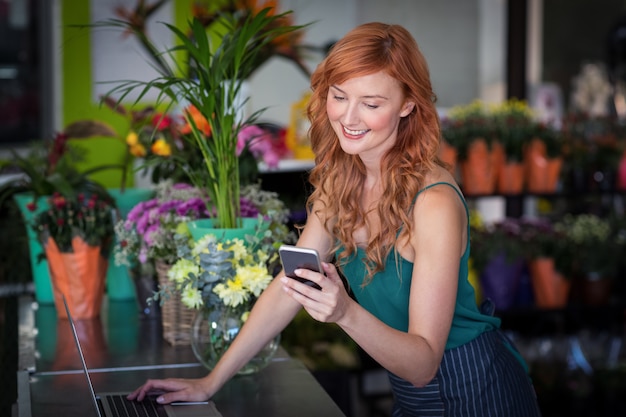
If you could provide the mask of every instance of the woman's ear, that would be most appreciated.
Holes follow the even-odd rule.
[[[412,101],[407,101],[405,102],[400,114],[400,117],[405,117],[409,115],[413,110],[415,107],[415,103]]]

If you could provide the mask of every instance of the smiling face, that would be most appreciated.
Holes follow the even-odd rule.
[[[399,82],[384,72],[378,72],[373,74],[351,78],[340,84],[331,85],[328,91],[326,109],[329,120],[339,140],[343,151],[349,154],[357,154],[362,157],[378,157],[382,155],[395,144],[400,119],[410,114],[415,104],[405,100],[401,86]]]

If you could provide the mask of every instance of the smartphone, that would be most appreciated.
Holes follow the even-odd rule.
[[[298,247],[289,245],[282,245],[279,249],[279,253],[282,265],[285,272],[286,276],[304,283],[321,291],[321,287],[312,281],[304,279],[295,275],[294,270],[301,268],[323,273],[319,254],[315,249]]]

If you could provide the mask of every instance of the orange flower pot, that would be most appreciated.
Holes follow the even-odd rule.
[[[439,159],[446,164],[449,171],[452,175],[456,177],[457,159],[457,150],[446,142],[441,140],[441,144],[439,150]]]
[[[44,246],[50,270],[55,305],[58,317],[65,320],[67,316],[63,302],[63,295],[65,295],[72,317],[77,320],[99,317],[105,290],[105,282],[108,265],[108,260],[102,256],[100,247],[89,246],[85,241],[78,237],[74,237],[72,241],[73,252],[66,253],[60,252],[54,240],[50,237]]]
[[[544,257],[531,260],[528,265],[535,298],[535,304],[540,308],[563,308],[567,303],[571,285],[570,281],[565,278],[555,269],[554,260],[553,258]]]
[[[529,192],[536,193],[554,193],[558,185],[558,181],[560,177],[562,165],[562,157],[548,158],[545,144],[539,139],[534,138],[528,145],[525,150],[524,159],[526,174],[526,187]]]
[[[505,162],[501,168],[498,175],[497,189],[500,194],[521,194],[524,188],[524,165],[520,162]]]
[[[493,144],[490,148],[484,139],[480,138],[473,141],[468,148],[467,155],[467,159],[460,164],[461,172],[461,179],[463,191],[469,195],[492,194],[496,188],[497,177],[501,164],[504,159],[503,148],[498,144]]]

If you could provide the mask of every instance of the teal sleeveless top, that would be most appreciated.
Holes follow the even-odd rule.
[[[407,332],[409,319],[408,315],[409,299],[412,278],[413,264],[400,256],[395,250],[391,251],[386,261],[384,270],[376,274],[368,285],[362,286],[363,281],[366,276],[365,259],[365,251],[361,248],[357,248],[357,252],[342,266],[342,271],[348,282],[358,303],[383,322],[398,330]],[[463,202],[468,218],[468,242],[460,261],[458,281],[458,289],[454,314],[451,328],[446,345],[446,349],[451,349],[464,344],[474,339],[483,333],[500,327],[500,318],[482,314],[476,304],[475,291],[468,279],[468,262],[470,254],[469,225],[469,211],[466,203],[461,193],[452,184],[444,182],[436,182],[419,191],[415,199],[425,190],[438,185],[446,185],[452,187],[457,193]]]

